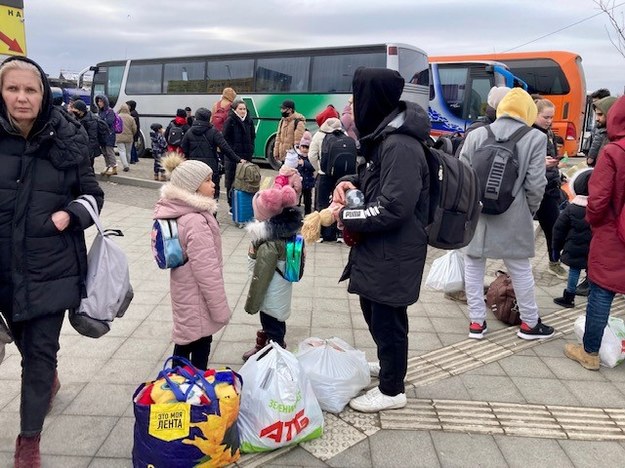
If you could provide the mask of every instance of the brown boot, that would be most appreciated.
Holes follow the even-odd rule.
[[[256,342],[255,346],[243,354],[242,358],[245,362],[252,356],[266,346],[268,338],[263,329],[257,331]]]
[[[567,343],[564,349],[564,354],[569,358],[573,360],[578,362],[583,367],[589,370],[599,370],[600,366],[600,359],[597,353],[588,353],[584,350],[583,345],[579,344]]]
[[[111,170],[109,175],[116,175],[118,174],[117,170],[117,166],[112,166],[114,167],[110,168]]]
[[[20,435],[16,441],[16,446],[14,458],[14,468],[41,468],[41,462],[39,446],[40,442],[40,435],[28,437]]]
[[[53,402],[56,395],[59,391],[61,387],[60,380],[59,382],[58,375],[58,371],[55,371],[54,378],[52,386],[50,398],[49,402],[48,413],[50,412],[53,406]]]

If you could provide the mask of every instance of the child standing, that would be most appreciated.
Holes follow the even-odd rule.
[[[566,308],[574,307],[575,294],[581,270],[587,268],[587,262],[591,238],[591,228],[585,219],[588,194],[588,182],[593,170],[589,168],[577,172],[569,183],[574,195],[573,199],[560,214],[553,228],[553,249],[558,255],[562,250],[561,261],[569,266],[568,281],[562,297],[552,299],[555,303]]]
[[[161,165],[161,159],[167,147],[167,143],[164,137],[164,129],[162,125],[158,123],[154,123],[150,126],[151,130],[150,134],[152,146],[152,153],[154,161],[154,180],[159,181],[165,181],[166,179],[164,170]]]
[[[287,185],[276,187],[259,191],[253,197],[253,207],[256,221],[248,224],[246,228],[253,238],[248,253],[251,280],[244,311],[250,314],[260,313],[261,329],[257,331],[256,345],[242,355],[244,361],[260,350],[271,340],[285,348],[286,321],[291,311],[292,283],[283,278],[277,269],[284,272],[286,256],[286,241],[296,235],[302,224],[301,214],[296,207],[298,196],[291,186]]]
[[[297,168],[302,178],[302,195],[304,203],[304,213],[309,215],[312,211],[312,193],[315,183],[314,167],[308,158],[308,154],[311,140],[311,136],[310,132],[306,131],[301,140],[298,147],[299,162]]]
[[[215,189],[211,168],[203,162],[195,160],[186,160],[179,153],[171,153],[162,159],[162,164],[171,180],[161,188],[161,197],[157,203],[154,212],[155,219],[176,219],[180,242],[187,261],[181,266],[170,270],[170,291],[172,304],[174,355],[190,359],[193,365],[200,369],[206,369],[212,341],[212,336],[229,322],[231,314],[227,301],[224,283],[221,232],[215,216],[218,202],[213,198]]]

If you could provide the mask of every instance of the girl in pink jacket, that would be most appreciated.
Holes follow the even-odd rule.
[[[187,261],[181,266],[170,270],[170,293],[172,302],[174,355],[190,359],[193,365],[200,369],[206,369],[213,335],[229,322],[231,313],[226,296],[223,275],[223,261],[220,229],[216,218],[217,202],[214,198],[215,186],[212,180],[212,169],[201,161],[185,159],[177,153],[171,153],[160,161],[171,180],[161,188],[161,197],[155,206],[154,219],[176,219],[181,245]]]

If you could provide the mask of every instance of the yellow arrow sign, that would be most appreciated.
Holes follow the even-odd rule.
[[[0,5],[0,54],[9,55],[26,55],[26,48],[24,24],[24,14],[22,9],[4,5]]]

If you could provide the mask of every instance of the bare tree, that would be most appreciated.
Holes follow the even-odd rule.
[[[617,6],[621,6],[623,4],[615,5],[615,0],[593,0],[594,2],[604,14],[608,16],[611,25],[614,33],[611,33],[606,25],[606,31],[612,44],[625,59],[625,16],[622,10],[619,12],[615,11]]]

